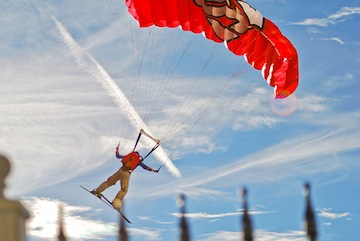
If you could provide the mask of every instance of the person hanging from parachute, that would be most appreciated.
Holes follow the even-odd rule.
[[[158,169],[154,169],[148,166],[143,163],[146,158],[160,145],[160,141],[152,137],[148,134],[142,129],[141,129],[137,138],[135,145],[133,149],[130,153],[126,155],[120,155],[119,150],[120,142],[115,149],[115,156],[119,159],[121,159],[122,167],[106,180],[91,192],[93,194],[99,198],[103,195],[101,193],[111,186],[113,186],[118,181],[120,181],[120,189],[111,203],[114,208],[120,210],[122,205],[123,200],[128,190],[131,173],[139,166],[148,171],[158,173],[162,165]],[[142,134],[146,135],[148,137],[153,140],[156,144],[145,157],[142,157],[136,149],[138,143]]]

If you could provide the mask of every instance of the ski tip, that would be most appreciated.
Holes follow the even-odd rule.
[[[127,221],[126,222],[130,223],[128,224],[133,224],[131,221],[126,218],[123,219]]]

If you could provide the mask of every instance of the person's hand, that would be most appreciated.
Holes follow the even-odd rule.
[[[161,169],[163,165],[162,165],[156,170],[154,170],[152,171],[158,173],[160,169]]]

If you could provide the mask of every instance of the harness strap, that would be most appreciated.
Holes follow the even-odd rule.
[[[142,134],[141,130],[138,135],[137,139],[134,146],[133,150],[134,152],[136,148]]]
[[[143,159],[147,158],[151,153],[157,149],[160,145],[161,144],[157,143],[155,145],[145,157],[143,157]]]
[[[151,139],[155,142],[156,142],[155,146],[153,147],[145,157],[143,157],[143,161],[146,158],[154,151],[160,146],[160,140],[154,138],[148,134],[142,129],[141,129],[139,133],[133,149],[134,152],[136,148],[140,139],[141,135],[143,134],[150,138]]]

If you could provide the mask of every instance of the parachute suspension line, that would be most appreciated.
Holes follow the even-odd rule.
[[[243,60],[241,66],[237,68],[236,69],[236,65],[235,65],[232,77],[236,77],[242,75],[251,71],[251,64],[246,62],[244,57],[241,58]],[[255,42],[256,38],[254,38],[249,42],[244,41],[238,48],[241,49],[245,46],[245,43],[247,46],[252,45],[253,42]],[[239,55],[235,55],[238,56],[237,60],[240,59],[240,57]],[[252,53],[253,55],[253,52]]]
[[[240,56],[236,58],[236,64],[234,66],[233,71],[231,77],[231,78],[235,78],[245,74],[251,71],[251,67],[250,66],[245,60],[243,57],[241,59]],[[240,61],[241,63],[238,62]]]
[[[220,91],[214,96],[211,99],[211,104],[208,105],[206,110],[204,111],[198,121],[199,121],[205,117],[208,112],[209,108],[212,104],[217,98],[230,84],[232,82],[238,77],[247,73],[253,71],[250,64],[246,62],[244,58],[240,58],[240,55],[236,60],[237,63],[234,65],[233,72],[231,76],[228,81],[224,84]],[[261,81],[254,86],[257,87],[263,84],[264,82],[265,81]],[[248,88],[242,88],[243,91],[247,91],[250,87],[246,87]],[[238,64],[239,61],[241,61],[241,63]],[[224,106],[220,107],[223,108]],[[262,56],[258,57],[259,58]]]
[[[175,147],[171,152],[169,156],[171,157],[173,154],[179,147],[185,139],[190,134],[193,129],[198,123],[201,120],[209,113],[209,110],[215,101],[225,89],[229,86],[231,82],[235,81],[236,77],[237,77],[251,71],[250,65],[245,61],[244,62],[244,58],[240,58],[240,56],[239,55],[237,59],[236,57],[236,62],[237,62],[241,61],[240,66],[241,67],[237,66],[240,64],[235,64],[231,75],[228,80],[224,83],[221,89],[211,97],[210,97],[205,101],[204,101],[198,109],[203,110],[201,114],[199,116],[190,126],[190,127],[182,137]],[[196,112],[194,112],[184,120],[183,119],[182,124],[184,124],[196,114]],[[173,133],[179,132],[182,127],[182,125],[178,125],[176,130],[174,126],[173,129]],[[199,78],[206,67],[208,63],[206,63],[198,77]],[[214,50],[207,61],[210,62],[210,59],[215,55]],[[170,130],[167,132],[170,133]],[[260,85],[261,83],[257,84]],[[205,107],[205,109],[202,108]],[[219,46],[221,45],[216,45]]]
[[[157,106],[163,106],[164,102],[166,102],[166,98],[165,93],[167,93],[166,88],[171,84],[176,85],[170,80],[172,80],[174,75],[183,59],[188,50],[192,43],[195,37],[196,36],[192,36],[191,40],[187,42],[187,43],[184,49],[182,50],[180,58],[177,61],[175,65],[175,68],[170,73],[169,77],[165,77],[166,80],[160,91],[158,93],[155,104],[153,106],[151,114],[156,105]]]
[[[130,25],[131,37],[132,50],[133,54],[132,55],[134,59],[134,63],[135,61],[135,55],[136,57],[135,52],[134,41],[133,26],[132,21],[128,21],[130,22],[129,25]],[[120,135],[120,140],[118,145],[120,145],[121,139],[122,139],[126,124],[129,123],[125,120],[128,120],[130,106],[128,106],[126,112],[126,116],[124,121],[123,122],[122,129]],[[138,68],[139,70],[139,67]],[[134,90],[133,91],[134,93]]]
[[[131,96],[129,100],[130,103],[133,103],[134,99],[136,95],[135,95],[137,88],[139,85],[140,74],[142,69],[143,64],[145,55],[145,51],[141,59],[140,58],[138,53],[136,50],[136,46],[135,42],[139,40],[136,38],[133,27],[133,21],[130,21],[131,41],[133,54],[132,54],[134,62],[135,63],[137,64],[137,70],[135,82],[133,86],[133,88],[131,92]],[[125,120],[129,119],[129,114],[130,106],[128,106],[126,112],[126,117],[124,121],[123,122],[119,143],[118,145],[120,145],[121,139],[122,139],[125,128],[128,122]],[[134,151],[139,141],[141,135],[141,131],[137,138],[137,140],[133,149],[133,151]],[[148,45],[151,33],[150,31],[148,38],[147,39],[146,46]],[[145,50],[147,49],[145,46]]]
[[[183,98],[182,103],[173,117],[166,129],[161,139],[163,140],[167,139],[171,135],[180,131],[183,125],[192,118],[196,118],[193,123],[188,126],[188,129],[171,153],[170,156],[174,153],[198,123],[208,112],[211,106],[217,98],[226,88],[233,79],[244,72],[236,73],[236,67],[234,67],[233,74],[218,93],[199,104],[201,109],[205,108],[197,118],[195,116],[199,111],[195,111],[184,119],[186,114],[185,110],[196,101],[198,102],[201,97],[194,101],[190,101],[189,98],[200,78],[221,45],[216,43],[215,47],[205,63],[189,91],[187,93],[185,98]],[[165,101],[165,97],[166,89],[170,83],[174,85],[171,81],[180,64],[183,60],[190,46],[197,35],[193,35],[192,40],[188,42],[180,57],[175,65],[175,69],[168,71],[166,79],[163,83],[162,87],[157,89],[155,102],[151,102],[152,104],[150,111],[147,112],[147,116],[143,119],[146,124],[157,107]],[[134,98],[138,81],[140,81],[140,77],[146,53],[155,49],[147,47],[152,46],[150,43],[151,31],[149,35],[145,45],[145,51],[140,61],[138,61],[138,69],[136,83],[133,90],[132,99]],[[160,144],[156,144],[150,152],[146,156],[150,155]],[[244,61],[241,68],[248,64]],[[133,50],[135,53],[135,48],[133,45]],[[140,139],[141,133],[137,138]],[[159,62],[157,61],[153,61],[152,63]],[[237,58],[238,61],[241,58]],[[176,85],[179,82],[175,82]],[[162,60],[161,62],[165,64]]]
[[[153,106],[152,101],[148,100],[153,100],[154,96],[158,90],[157,86],[159,83],[160,75],[159,77],[156,73],[156,69],[158,68],[158,63],[163,61],[149,61],[147,73],[145,73],[144,79],[141,80],[145,82],[143,86],[144,94],[144,95],[148,96],[147,101],[143,101],[143,102],[146,106],[142,105],[143,109],[143,113],[147,113],[144,117],[144,121],[146,124],[149,120],[149,117],[152,111]],[[156,40],[154,36],[155,33],[151,32],[149,36],[149,40],[151,40],[149,43],[150,45],[148,53],[149,56],[152,57],[151,55],[158,56],[161,52],[160,47],[156,45]],[[149,109],[151,109],[150,113]]]
[[[148,32],[145,45],[144,44],[144,49],[142,52],[141,60],[140,60],[137,71],[136,84],[135,82],[134,88],[132,94],[132,98],[136,99],[140,102],[138,106],[138,107],[143,108],[144,108],[146,101],[142,97],[141,95],[143,94],[141,89],[142,85],[141,83],[144,82],[141,78],[141,73],[143,69],[145,60],[145,58],[147,55],[149,48],[151,53],[151,48],[150,50],[149,45],[151,45],[152,34],[152,30],[147,28]],[[147,123],[147,120],[144,119],[144,122]],[[139,111],[142,112],[145,110],[143,109]],[[135,49],[135,46],[132,47]],[[146,89],[146,87],[142,89]],[[146,83],[148,82],[146,81],[145,81]]]
[[[163,78],[161,75],[161,71],[157,72],[157,69],[163,70],[162,65],[164,65],[163,61],[154,61],[153,56],[160,56],[164,55],[163,48],[166,44],[165,40],[159,39],[165,42],[165,43],[159,45],[159,40],[156,36],[157,29],[155,28],[149,32],[149,39],[148,43],[146,47],[146,53],[144,50],[144,58],[148,57],[146,65],[144,70],[148,71],[141,76],[145,77],[140,80],[144,83],[141,85],[142,89],[142,95],[145,95],[147,97],[141,103],[140,107],[143,108],[142,113],[144,113],[144,122],[146,123],[148,122],[156,104],[154,101],[148,101],[154,99],[162,89],[160,85],[163,83]],[[168,52],[169,48],[166,48]]]
[[[191,40],[188,41],[184,49],[185,50],[182,50],[180,58],[179,58],[175,64],[175,68],[171,71],[167,71],[171,73],[167,73],[164,78],[164,84],[159,88],[155,97],[155,101],[151,108],[151,109],[148,113],[147,117],[145,118],[147,122],[149,120],[154,111],[157,106],[163,106],[163,105],[166,100],[165,92],[166,93],[167,93],[166,89],[169,85],[170,83],[174,85],[176,85],[170,80],[172,80],[174,75],[183,59],[188,50],[195,38],[195,36],[192,36]],[[167,48],[169,52],[169,50],[171,48]]]
[[[138,61],[137,83],[134,87],[133,94],[134,97],[136,91],[140,92],[138,86],[142,88],[143,92],[137,96],[146,95],[146,98],[140,98],[141,100],[144,99],[143,103],[139,103],[138,108],[144,108],[138,111],[146,114],[143,118],[144,122],[147,123],[157,107],[164,97],[166,92],[166,89],[171,80],[188,48],[188,47],[183,51],[182,56],[175,65],[175,69],[171,72],[169,68],[163,68],[167,61],[149,61],[143,69],[146,57],[158,56],[164,54],[164,45],[168,56],[171,49],[171,45],[175,42],[167,38],[163,40],[164,44],[159,44],[157,39],[154,35],[154,31],[157,29],[155,28],[150,31],[148,29],[148,35],[147,40],[145,44],[139,44],[142,48],[142,54],[141,61]],[[166,69],[167,71],[165,78],[160,76],[155,76],[156,68],[160,67],[155,65],[162,62],[162,69]],[[143,71],[148,70],[148,73],[144,74],[145,79],[141,77]],[[133,40],[133,50],[136,48]],[[135,34],[132,31],[133,38]],[[147,100],[156,100],[154,101],[145,101]],[[140,85],[139,82],[145,83]],[[157,87],[157,84],[162,86]],[[170,75],[170,78],[166,77]],[[158,81],[162,79],[164,81]],[[172,35],[174,39],[174,35]],[[166,48],[166,44],[168,45]]]
[[[235,74],[239,67],[236,66],[239,64],[235,64],[233,70],[233,72],[229,78],[223,85],[217,93],[211,97],[204,101],[198,109],[201,110],[205,107],[205,110],[199,116],[191,126],[190,124],[191,127],[188,132],[188,134],[183,137],[183,139],[186,137],[197,124],[198,122],[204,118],[215,101],[220,95],[231,83],[231,82],[235,81],[237,77],[246,73],[241,73]],[[245,62],[243,58],[236,58],[236,62],[242,61],[241,62],[241,64],[240,69],[247,68],[248,64],[248,63]],[[186,118],[182,123],[183,124],[185,123],[190,119],[197,113],[195,112],[194,112]],[[179,124],[178,129],[183,128]],[[250,70],[246,72],[248,72],[252,69],[250,68],[247,69]],[[262,83],[260,83],[255,86],[258,86]],[[176,132],[180,130],[175,131]],[[179,144],[180,145],[181,141]]]
[[[182,125],[197,113],[197,111],[195,111],[191,114],[185,119],[183,119],[186,114],[186,110],[189,109],[189,105],[194,105],[194,102],[199,102],[200,97],[195,100],[190,102],[189,99],[191,93],[200,79],[201,76],[204,72],[206,68],[209,64],[211,60],[215,55],[215,54],[219,48],[220,45],[215,45],[206,62],[189,90],[186,95],[183,99],[182,103],[175,114],[170,122],[170,123],[174,123],[171,126],[170,124],[164,133],[167,134],[161,138],[164,140],[166,139],[171,135],[172,135],[182,129]],[[196,125],[197,121],[195,121],[193,125],[190,126],[192,126]],[[177,121],[175,123],[175,120],[179,120]],[[194,127],[190,127],[191,129]]]
[[[132,21],[130,21],[131,38],[132,50],[133,54],[132,54],[134,62],[135,63],[137,64],[137,69],[135,82],[133,86],[133,88],[131,92],[131,96],[129,100],[130,103],[133,103],[135,96],[136,91],[139,84],[140,75],[144,61],[145,53],[144,54],[141,59],[137,51],[136,50],[136,46],[135,42],[136,42],[138,38],[134,38],[136,37],[134,31]],[[124,120],[121,132],[119,145],[125,129],[126,124],[129,122],[125,121],[128,119],[129,114],[130,106],[128,106],[126,112],[126,119]],[[133,151],[134,151],[139,141],[141,135],[141,131],[137,138],[137,140],[133,149]],[[151,32],[150,32],[148,37],[147,39],[146,46],[148,45]],[[147,49],[145,46],[145,50]]]
[[[154,101],[151,109],[148,113],[146,118],[144,118],[144,123],[148,122],[149,119],[157,106],[164,103],[166,99],[164,94],[167,93],[166,89],[169,84],[179,84],[179,82],[171,82],[175,73],[178,69],[185,56],[193,42],[196,36],[197,35],[191,35],[191,39],[187,41],[185,48],[181,52],[180,50],[181,55],[176,62],[175,66],[172,70],[167,73],[166,81],[161,82],[164,83],[161,88],[157,88],[157,92],[155,104]],[[213,57],[218,47],[216,48],[210,56],[200,72],[188,93],[184,99],[182,106],[182,109],[186,109],[186,106],[190,105],[190,102],[185,106],[186,101],[189,97],[197,82],[200,78],[210,61]],[[142,81],[144,80],[139,80],[143,65],[146,54],[147,51],[153,53],[154,49],[150,43],[150,37],[151,33],[150,33],[147,40],[146,45],[142,59],[139,63],[138,68],[138,74],[137,81]],[[150,152],[147,156],[151,154],[159,145],[159,143],[157,143]],[[178,117],[181,109],[180,107],[177,112]],[[141,132],[138,137],[137,142],[140,140]],[[176,117],[174,117],[170,124],[173,123]],[[166,49],[169,51],[171,49],[170,47]],[[159,62],[157,61],[152,61],[152,63]],[[180,117],[184,116],[186,114],[182,114]],[[190,116],[191,118],[195,113]],[[135,150],[137,143],[134,148]],[[168,126],[169,129],[169,124]]]
[[[201,120],[205,117],[209,110],[212,105],[215,101],[220,95],[229,85],[231,82],[235,80],[235,78],[234,77],[230,77],[218,92],[213,96],[206,101],[207,102],[209,102],[206,105],[203,103],[206,107],[199,117],[196,120],[191,126],[186,133],[186,135],[184,135],[169,155],[169,157],[171,157],[179,147],[185,139],[190,133],[193,129],[198,123]],[[201,107],[198,109],[202,109]]]
[[[151,60],[149,64],[149,68],[148,73],[145,74],[146,80],[145,87],[147,99],[147,106],[144,110],[145,115],[144,117],[144,121],[147,122],[149,121],[152,114],[155,110],[157,96],[161,93],[163,82],[164,81],[162,75],[163,65],[164,65],[163,61],[158,61]],[[166,53],[165,55],[162,48],[167,44],[165,43],[158,44],[161,39],[151,43],[149,54],[151,59],[152,56],[163,56],[168,54]],[[168,48],[165,48],[167,52],[168,52]],[[157,73],[156,69],[159,69],[158,73]]]
[[[176,118],[180,119],[173,126],[168,128],[168,135],[173,135],[183,129],[184,124],[186,123],[190,123],[190,119],[195,118],[194,122],[193,123],[188,125],[188,130],[182,139],[185,139],[191,131],[196,125],[200,120],[202,118],[202,114],[198,115],[198,117],[195,117],[196,114],[198,114],[198,109],[203,109],[204,105],[205,106],[207,111],[210,107],[213,101],[209,101],[210,98],[206,98],[208,99],[200,103],[201,96],[196,99],[192,101],[188,101],[188,97],[186,97],[183,104],[181,108],[179,108],[177,115],[174,119]],[[215,45],[212,52],[211,53],[203,67],[196,80],[196,81],[200,79],[201,76],[207,67],[211,60],[215,55],[215,54],[221,45]],[[194,105],[198,106],[199,104],[199,107],[191,113],[184,119],[186,112],[187,109],[189,109],[190,105]],[[193,90],[196,83],[197,82],[195,82],[188,94],[189,95],[192,90]],[[185,101],[187,101],[187,104],[185,104]],[[179,143],[179,144],[183,141],[180,141]],[[182,111],[179,110],[182,109]]]

